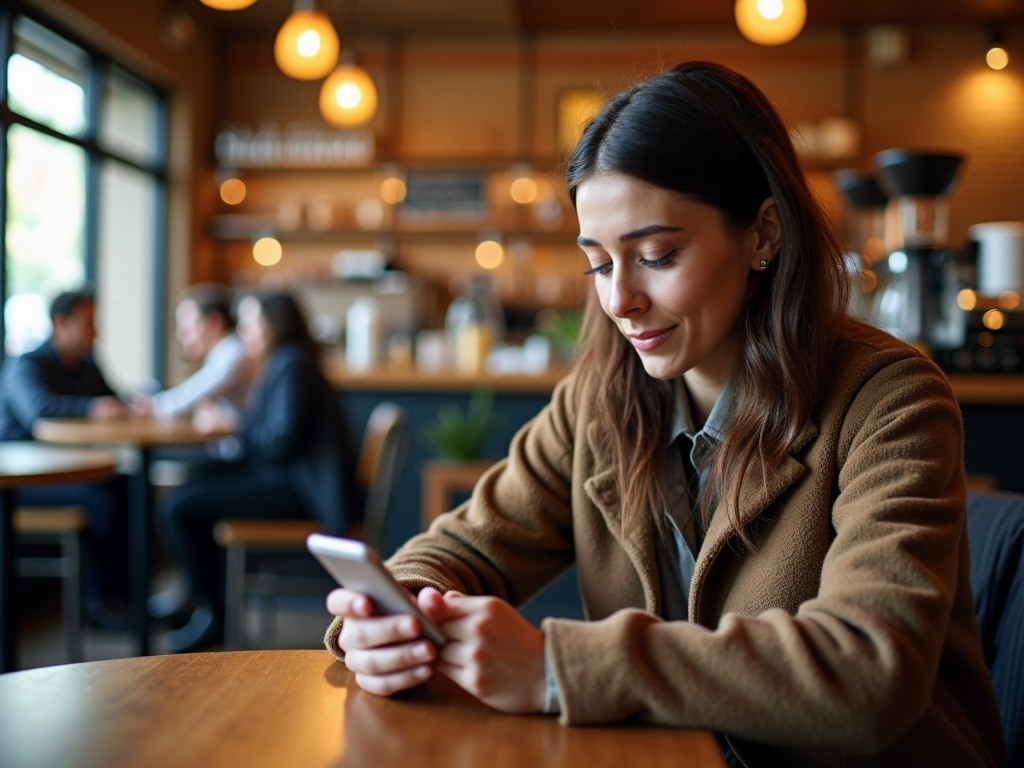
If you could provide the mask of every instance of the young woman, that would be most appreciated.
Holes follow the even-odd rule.
[[[314,518],[341,535],[359,512],[351,497],[354,489],[353,460],[337,397],[320,372],[315,344],[307,333],[305,320],[293,299],[284,293],[244,299],[240,306],[238,332],[250,356],[260,361],[262,369],[250,391],[248,403],[239,425],[235,412],[208,402],[197,407],[193,418],[199,429],[237,428],[244,456],[240,462],[210,466],[203,474],[170,493],[159,508],[159,524],[172,558],[185,570],[191,588],[190,602],[195,607],[187,624],[163,638],[169,651],[184,651],[219,642],[223,635],[222,610],[223,599],[221,553],[211,534],[218,520],[228,517]]]
[[[345,590],[332,592],[327,607],[337,615],[326,641],[368,691],[388,695],[441,673],[498,710],[558,713],[566,725],[633,718],[718,732],[727,758],[748,765],[997,765],[1004,760],[999,718],[975,626],[968,575],[961,418],[943,374],[914,348],[848,318],[840,246],[804,178],[784,126],[766,97],[747,78],[725,67],[700,62],[681,65],[615,97],[588,126],[568,168],[568,185],[594,284],[581,359],[545,409],[516,435],[507,458],[483,476],[471,500],[404,545],[388,565],[450,639],[440,650],[421,638],[412,617],[372,617],[369,599]],[[588,622],[549,619],[536,631],[514,609],[575,562]]]

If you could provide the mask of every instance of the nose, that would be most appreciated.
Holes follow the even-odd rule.
[[[609,312],[616,317],[625,318],[641,314],[647,310],[649,302],[643,287],[631,269],[627,268],[614,268],[612,275],[612,283],[608,306]]]

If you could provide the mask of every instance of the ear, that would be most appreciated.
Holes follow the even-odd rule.
[[[782,227],[780,214],[773,196],[769,197],[761,205],[751,235],[751,269],[758,272],[762,271],[761,260],[771,263],[777,255],[782,235]]]

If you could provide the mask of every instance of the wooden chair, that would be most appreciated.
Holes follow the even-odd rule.
[[[15,562],[16,576],[30,578],[45,577],[62,579],[62,606],[67,646],[68,662],[73,663],[83,661],[82,634],[82,583],[80,534],[88,525],[86,511],[79,507],[67,507],[47,508],[24,507],[16,509],[13,518],[13,528],[20,542],[32,544],[59,544],[61,554],[56,557],[18,557]]]
[[[253,553],[265,555],[296,553],[304,551],[306,538],[312,532],[324,532],[315,520],[266,520],[224,519],[214,529],[214,539],[227,550],[225,593],[225,650],[241,650],[244,646],[244,611],[246,594],[256,593],[263,596],[263,627],[269,628],[272,617],[274,596],[280,592],[280,581],[272,571],[265,570],[252,579],[247,571],[248,556]],[[360,538],[381,551],[385,542],[388,509],[403,466],[410,441],[405,410],[393,403],[385,402],[377,405],[371,413],[361,447],[357,468],[357,480],[366,492],[366,503],[362,525],[349,531],[349,536]]]

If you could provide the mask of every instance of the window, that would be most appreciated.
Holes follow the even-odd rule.
[[[165,212],[165,99],[161,92],[29,10],[15,5],[0,11],[0,52],[5,62],[0,109],[0,161],[4,163],[6,202],[0,208],[4,236],[0,244],[0,266],[3,276],[3,354],[20,354],[38,346],[49,334],[48,306],[58,292],[88,284],[96,290],[99,336],[95,353],[115,387],[136,388],[162,376],[163,247]]]

